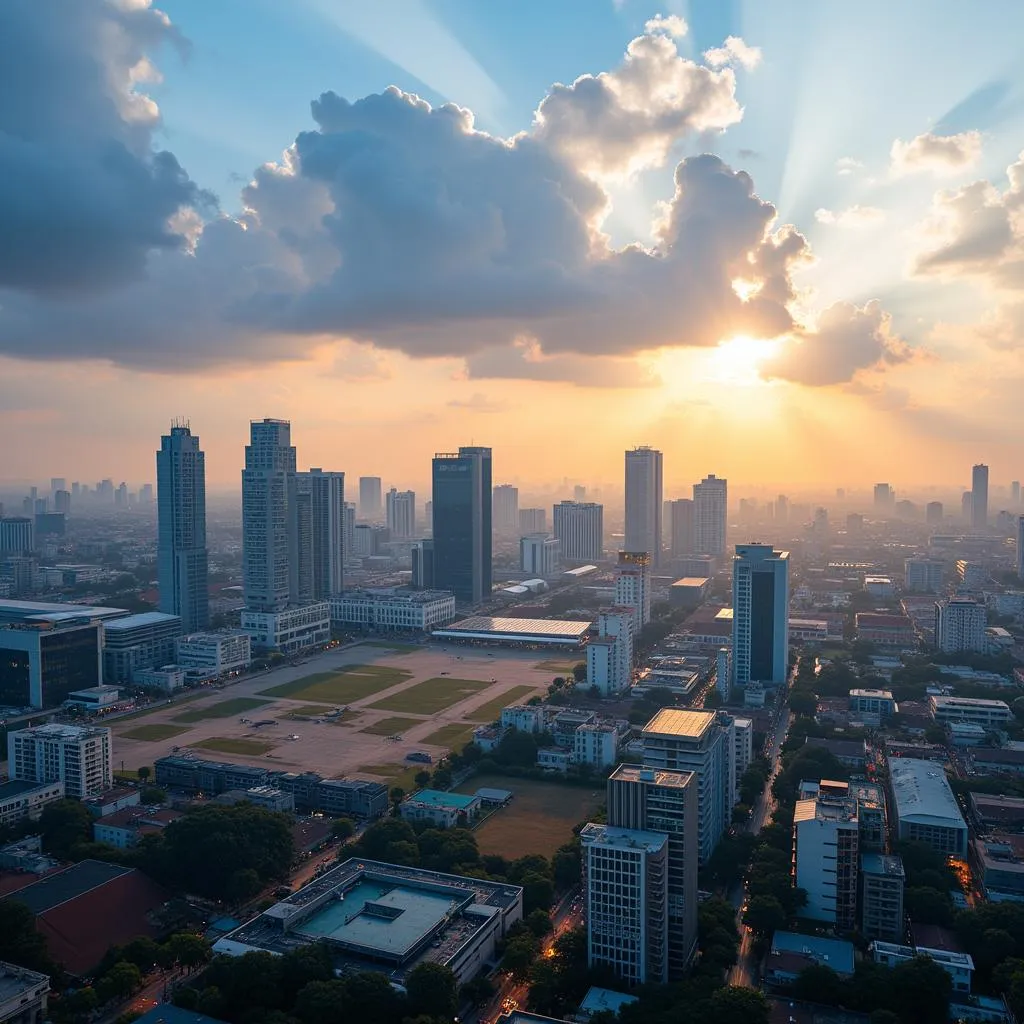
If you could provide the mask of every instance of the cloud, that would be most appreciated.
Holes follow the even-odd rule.
[[[467,356],[465,363],[468,379],[513,379],[546,382],[563,382],[589,388],[643,388],[657,385],[661,381],[652,371],[639,365],[635,359],[610,357],[596,358],[573,354],[549,355],[544,353],[536,342],[528,339],[519,339],[512,347],[492,348]]]
[[[339,379],[362,382],[392,379],[392,372],[384,356],[370,346],[347,343],[341,343],[336,351],[331,368],[328,372]]]
[[[876,226],[884,222],[885,216],[883,211],[875,207],[855,205],[844,210],[834,211],[825,208],[821,208],[815,211],[815,218],[819,223],[854,229]]]
[[[929,172],[939,176],[954,174],[973,166],[981,156],[982,146],[982,135],[976,131],[969,131],[958,134],[942,136],[930,132],[922,134],[907,142],[898,139],[893,142],[890,153],[890,171],[892,175],[898,177],[916,173]]]
[[[504,411],[508,408],[506,403],[489,398],[481,392],[475,392],[466,399],[452,399],[445,404],[450,408],[469,410],[478,413],[492,413]]]
[[[720,67],[728,65],[738,65],[746,70],[752,70],[758,66],[763,58],[761,48],[749,46],[741,37],[728,36],[722,47],[707,50],[704,55],[705,61],[713,67]]]
[[[678,15],[670,15],[666,16],[659,14],[645,22],[644,29],[645,34],[653,34],[662,33],[674,38],[681,38],[686,36],[688,32],[688,26],[684,18]]]
[[[864,163],[848,156],[837,159],[836,164],[837,173],[841,176],[848,176],[853,174],[864,167]]]

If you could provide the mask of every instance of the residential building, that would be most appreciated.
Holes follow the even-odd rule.
[[[209,624],[205,489],[205,455],[186,422],[175,422],[161,440],[161,450],[156,454],[158,526],[157,533],[157,567],[160,611],[179,618],[185,630],[191,632],[205,629]]]
[[[615,764],[619,740],[619,731],[615,725],[603,723],[590,723],[579,726],[574,734],[573,753],[575,763],[590,765],[599,769],[608,768]]]
[[[37,620],[0,624],[0,708],[51,708],[61,706],[72,691],[96,685],[103,680],[103,657],[102,650],[103,626],[100,619],[91,617],[91,609],[83,608],[81,619],[73,613],[64,613],[68,618],[55,617],[53,622],[41,616]]]
[[[433,515],[434,583],[437,588],[451,591],[460,603],[478,604],[490,597],[492,589],[492,486],[491,482],[492,466],[491,449],[483,447],[460,447],[458,453],[438,453],[433,458]]]
[[[987,465],[981,464],[975,464],[972,469],[971,508],[971,522],[973,531],[984,533],[988,526],[988,505],[989,469]]]
[[[773,550],[772,545],[746,544],[737,546],[733,566],[733,607],[732,654],[734,683],[743,689],[752,681],[780,685],[785,683],[788,670],[789,642],[789,552]]]
[[[928,703],[932,717],[939,723],[958,722],[973,723],[989,730],[997,730],[1015,718],[1008,704],[1001,700],[974,698],[961,698],[949,696],[931,696]]]
[[[323,644],[330,640],[330,619],[331,605],[327,600],[270,612],[264,612],[246,609],[241,612],[241,628],[249,634],[253,645],[258,648],[274,650],[289,654]]]
[[[427,632],[436,627],[448,624],[455,619],[455,597],[450,592],[433,590],[407,590],[399,587],[348,591],[330,601],[330,620],[344,626],[356,626],[374,630]]]
[[[627,551],[648,553],[655,569],[660,565],[663,534],[663,456],[661,452],[645,445],[625,452],[625,529],[624,546]]]
[[[559,565],[560,543],[556,537],[546,533],[535,533],[520,538],[520,570],[532,577],[548,579],[557,574]]]
[[[50,986],[50,980],[46,975],[4,962],[0,962],[0,1024],[44,1024],[48,1019],[47,1009]]]
[[[668,975],[670,981],[681,977],[691,963],[696,950],[697,928],[698,795],[696,778],[692,772],[666,771],[635,765],[622,764],[612,773],[607,782],[607,822],[612,827],[634,829],[668,835],[667,889],[668,893],[667,941]]]
[[[141,802],[141,790],[133,787],[121,786],[105,790],[99,793],[84,799],[82,803],[94,818],[104,817],[124,808],[139,806]]]
[[[971,860],[975,879],[980,883],[987,899],[994,902],[1007,901],[1024,902],[1024,837],[1018,834],[994,834],[975,839],[971,844]]]
[[[27,818],[31,820],[37,819],[46,805],[64,798],[64,785],[62,780],[46,782],[13,779],[0,783],[0,827],[10,826]]]
[[[669,550],[672,558],[678,558],[696,551],[695,530],[695,504],[693,499],[681,498],[668,501],[669,533]]]
[[[943,503],[936,501],[926,503],[926,523],[929,525],[938,525],[943,522],[944,512]]]
[[[606,964],[626,985],[668,982],[668,834],[621,828],[590,823],[581,832],[588,953],[588,968]]]
[[[545,731],[547,724],[545,708],[541,705],[511,705],[502,709],[500,723],[503,728],[511,728],[521,732],[538,733]]]
[[[732,664],[732,652],[731,647],[721,646],[716,653],[716,689],[721,697],[723,703],[727,703],[731,698]]]
[[[722,557],[726,550],[727,502],[727,481],[712,474],[693,486],[694,516],[694,549],[696,553]]]
[[[468,825],[480,814],[481,801],[479,796],[427,789],[421,789],[403,800],[399,807],[400,816],[406,821],[427,821],[439,828],[451,828],[461,824]]]
[[[885,513],[891,510],[895,503],[895,493],[892,487],[887,483],[879,483],[874,486],[874,507],[876,511]]]
[[[736,717],[733,722],[735,739],[733,756],[734,772],[738,790],[734,796],[734,803],[738,801],[739,780],[751,765],[753,758],[753,721],[748,718]]]
[[[542,508],[521,508],[519,512],[519,535],[547,532],[546,510]]]
[[[862,853],[860,860],[860,930],[866,939],[898,943],[903,941],[905,929],[903,904],[905,875],[900,857],[881,853]]]
[[[636,626],[633,608],[617,606],[600,610],[598,621],[598,637],[591,640],[586,648],[588,685],[597,688],[602,696],[614,696],[626,690],[632,682],[633,660],[633,639]]]
[[[380,522],[383,518],[384,509],[382,503],[382,485],[380,477],[365,476],[359,478],[359,502],[358,513],[360,518],[369,522]]]
[[[861,716],[869,716],[864,719],[869,724],[878,725],[883,720],[893,715],[896,711],[896,705],[891,691],[872,688],[857,688],[849,690],[849,706],[850,710]]]
[[[905,576],[904,584],[906,591],[914,593],[940,593],[943,587],[945,574],[945,563],[940,559],[916,557],[906,559],[904,563]]]
[[[199,675],[217,677],[246,670],[252,662],[251,637],[246,631],[226,629],[219,631],[194,633],[178,637],[175,642],[175,663],[184,669]]]
[[[637,632],[651,620],[651,584],[650,580],[652,557],[648,551],[619,551],[615,582],[615,605],[620,606],[627,606],[635,609]]]
[[[432,539],[423,539],[414,543],[411,550],[412,570],[411,584],[414,589],[425,590],[434,590],[434,543]]]
[[[1024,580],[1024,515],[1018,517],[1017,522],[1016,545],[1016,559],[1017,575],[1019,579]]]
[[[604,534],[603,515],[603,505],[591,502],[563,501],[553,506],[553,534],[559,541],[562,560],[569,563],[582,563],[599,562],[604,558],[603,543]]]
[[[941,765],[928,761],[902,757],[889,757],[888,762],[893,800],[892,811],[895,839],[925,842],[944,855],[964,857],[967,853],[968,829]]]
[[[986,653],[988,643],[985,632],[987,624],[987,615],[985,605],[966,597],[956,597],[936,602],[935,609],[935,645],[943,653],[953,653],[963,651]]]
[[[870,945],[874,962],[893,968],[922,956],[932,960],[950,975],[954,994],[970,992],[974,967],[973,959],[969,954],[943,949],[934,949],[921,946],[912,946],[880,941],[876,941]]]
[[[536,766],[546,771],[565,773],[573,763],[573,751],[559,747],[547,747],[538,749],[536,762]]]
[[[120,850],[125,850],[135,846],[146,835],[159,834],[169,824],[183,816],[182,812],[164,808],[154,808],[130,807],[118,810],[110,814],[96,819],[93,823],[93,838],[95,842],[105,844]]]
[[[65,796],[80,799],[102,792],[112,786],[111,730],[107,728],[67,725],[51,723],[8,733],[8,771],[10,779],[41,783],[63,782]]]
[[[341,593],[344,588],[344,563],[349,554],[345,547],[346,532],[344,487],[345,477],[344,472],[326,472],[320,468],[311,468],[308,472],[297,474],[297,496],[308,495],[308,554],[302,553],[300,537],[300,555],[309,572],[309,586],[301,599],[309,601],[322,601]]]
[[[133,682],[135,671],[174,663],[177,641],[182,634],[182,621],[179,616],[160,612],[144,612],[105,622],[104,627],[104,678],[113,683]]]
[[[851,740],[816,737],[808,737],[805,741],[807,746],[816,747],[826,750],[830,753],[846,767],[855,770],[863,770],[866,765],[866,743],[862,740]]]
[[[29,517],[0,517],[0,555],[26,555],[35,552],[35,529],[34,519]]]
[[[969,801],[972,816],[981,831],[1024,832],[1024,798],[1014,797],[1002,794],[969,793]]]
[[[916,649],[916,635],[913,623],[909,617],[902,615],[866,612],[856,612],[855,621],[857,639],[885,647]]]
[[[814,920],[827,922],[843,930],[853,929],[856,923],[857,887],[859,856],[859,832],[856,801],[850,798],[844,785],[833,790],[822,782],[817,796],[797,801],[794,815],[793,834],[794,885],[807,891],[807,904],[801,911],[801,915]]]
[[[386,495],[386,524],[393,540],[407,540],[416,536],[416,497],[414,491],[408,490],[399,492],[393,486]]]
[[[515,534],[519,529],[519,492],[516,486],[509,484],[501,484],[494,486],[492,494],[492,506],[493,522],[495,531],[506,536]]]
[[[982,590],[990,582],[991,574],[986,564],[972,559],[957,559],[955,563],[955,581],[959,592],[974,592]]]
[[[644,767],[670,771],[694,772],[698,791],[698,859],[700,864],[706,863],[730,822],[735,788],[732,760],[735,742],[733,720],[727,715],[710,711],[664,708],[647,723],[641,734]]]
[[[1024,750],[1008,748],[982,747],[969,748],[968,754],[975,769],[981,774],[1012,774],[1017,775],[1024,774]]]

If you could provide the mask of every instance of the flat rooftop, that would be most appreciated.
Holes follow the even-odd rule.
[[[57,783],[51,782],[38,782],[23,780],[10,780],[0,783],[0,802],[9,799],[37,790],[51,788]]]
[[[128,614],[127,610],[122,609],[61,602],[33,602],[2,599],[0,603],[0,629],[7,624],[32,622],[41,623],[49,621],[55,623],[77,618],[86,618],[115,619]]]
[[[876,853],[861,854],[860,862],[862,871],[869,874],[903,878],[904,872],[902,861],[899,856]]]
[[[671,584],[672,587],[689,588],[702,588],[710,582],[710,577],[705,577],[690,576],[692,577],[684,577],[677,580]]]
[[[922,821],[927,819],[943,827],[967,828],[942,766],[931,761],[900,757],[896,758],[890,757],[888,763],[896,813],[900,821],[909,820]]]
[[[951,696],[934,696],[930,698],[936,708],[961,708],[968,709],[973,708],[999,710],[1009,712],[1009,706],[1005,701],[994,699],[957,697]]]
[[[451,808],[464,809],[476,801],[476,795],[470,795],[427,789],[423,789],[414,793],[408,798],[409,802],[421,804],[437,808]]]
[[[892,700],[893,696],[891,691],[882,689],[866,688],[854,688],[849,691],[849,696],[857,698],[871,698]]]
[[[710,711],[663,708],[644,726],[643,733],[691,738],[698,738],[705,734],[715,721],[716,715]]]
[[[435,637],[458,639],[464,638],[529,641],[544,643],[580,644],[593,624],[588,620],[536,619],[482,616],[473,616],[453,623],[443,629],[432,631]]]
[[[664,833],[621,828],[600,824],[589,823],[585,826],[579,836],[584,847],[599,846],[611,849],[628,850],[643,849],[651,853],[659,852],[668,842],[668,835]]]
[[[771,950],[772,954],[781,953],[791,953],[802,954],[828,966],[842,974],[854,974],[854,946],[847,941],[783,931],[776,931],[773,936]]]
[[[646,767],[641,765],[619,764],[609,777],[610,780],[643,783],[665,787],[682,788],[689,784],[693,776],[693,772],[664,770]]]
[[[160,612],[151,611],[124,616],[106,624],[104,628],[106,632],[112,631],[116,632],[129,630],[141,627],[180,623],[180,616]]]
[[[6,962],[0,962],[0,1005],[30,993],[39,986],[45,984],[49,987],[49,980],[47,976]]]

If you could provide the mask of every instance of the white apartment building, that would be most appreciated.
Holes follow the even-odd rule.
[[[892,968],[911,961],[916,957],[923,956],[932,960],[950,975],[955,993],[965,994],[970,992],[974,968],[973,958],[969,954],[955,951],[917,946],[908,946],[900,944],[880,941],[876,941],[870,944],[874,962]]]
[[[386,495],[386,524],[392,540],[407,540],[416,537],[416,512],[415,507],[416,497],[414,491],[408,490],[399,492],[393,486]]]
[[[186,673],[184,669],[177,665],[172,664],[156,668],[137,670],[135,674],[135,684],[141,687],[159,690],[169,693],[184,687],[186,680]]]
[[[431,590],[410,591],[401,589],[387,588],[348,591],[330,601],[330,616],[332,621],[343,625],[390,631],[407,631],[426,632],[449,623],[455,619],[455,598],[451,592]]]
[[[722,698],[723,703],[729,701],[731,694],[731,686],[733,666],[731,647],[723,646],[718,649],[716,656],[716,690]]]
[[[603,505],[595,503],[565,500],[553,506],[553,532],[560,544],[561,557],[565,562],[581,563],[600,562],[603,557]]]
[[[906,591],[914,593],[940,593],[943,587],[945,572],[945,564],[941,559],[921,558],[907,558],[904,563],[905,573],[905,580],[904,584]]]
[[[136,671],[174,662],[176,640],[182,633],[182,621],[179,616],[157,612],[145,612],[107,621],[104,625],[104,679],[110,683],[132,682]]]
[[[733,799],[738,801],[739,780],[751,765],[753,757],[753,723],[751,719],[743,718],[735,718],[733,723],[735,739],[734,748],[734,769],[733,773],[736,781],[736,793]]]
[[[644,551],[620,551],[615,580],[615,604],[636,609],[636,631],[651,621],[651,584],[650,577],[652,558],[651,553]]]
[[[743,689],[751,682],[780,685],[785,683],[788,670],[789,640],[789,552],[773,550],[772,545],[747,544],[737,545],[733,565],[733,593],[732,654],[734,683]]]
[[[859,854],[859,826],[856,800],[849,797],[844,786],[842,794],[829,794],[823,786],[816,797],[797,801],[794,815],[793,834],[795,885],[807,891],[807,904],[801,911],[802,916],[833,924],[842,929],[853,929],[856,925]]]
[[[929,700],[930,713],[937,722],[963,722],[975,724],[990,730],[998,729],[1002,725],[1013,720],[1014,716],[1008,704],[1001,700],[974,698],[961,698],[949,696],[931,696]]]
[[[100,727],[48,724],[8,733],[8,771],[11,779],[42,783],[63,782],[65,796],[80,799],[100,793],[112,787],[111,729]]]
[[[523,536],[520,540],[520,568],[522,572],[534,577],[549,579],[558,573],[560,545],[557,538],[550,534],[539,532]]]
[[[621,693],[629,687],[632,681],[633,651],[634,609],[626,607],[601,609],[598,619],[598,636],[587,645],[587,682],[589,686],[596,687],[602,696],[611,696]]]
[[[726,548],[727,502],[727,481],[712,474],[693,486],[694,516],[694,547],[696,553],[717,556],[725,555]]]
[[[663,983],[668,981],[668,836],[664,833],[618,828],[590,823],[581,831],[589,968],[607,964],[625,984]]]
[[[184,669],[217,677],[248,668],[252,660],[250,634],[241,630],[225,630],[194,633],[177,638],[174,662]]]
[[[493,526],[496,531],[507,535],[513,534],[519,530],[519,492],[516,486],[509,484],[500,484],[493,487],[492,495],[492,512]]]
[[[598,768],[606,768],[616,764],[619,735],[617,728],[613,725],[597,723],[590,723],[579,726],[574,735],[573,755],[575,763],[591,765]]]
[[[539,733],[544,731],[548,726],[544,706],[512,705],[502,709],[500,721],[502,728],[513,728],[520,732]]]
[[[660,563],[663,532],[663,456],[661,452],[645,445],[625,452],[625,529],[624,546],[627,551],[648,553],[651,564],[657,567]]]
[[[330,638],[330,603],[325,601],[290,608],[277,612],[264,612],[246,609],[241,612],[241,628],[249,634],[253,645],[260,648],[276,650],[289,654],[328,642]]]
[[[935,644],[942,653],[953,653],[962,651],[985,652],[988,646],[986,635],[987,617],[985,605],[968,598],[956,597],[935,603]]]

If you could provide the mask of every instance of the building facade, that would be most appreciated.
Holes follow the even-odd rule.
[[[845,784],[840,793],[831,794],[823,782],[817,796],[797,801],[794,815],[793,836],[793,859],[795,867],[795,885],[807,891],[807,902],[800,914],[813,920],[824,921],[844,930],[856,927],[859,856],[859,831],[856,802],[847,795]]]
[[[914,758],[890,757],[888,761],[893,799],[891,810],[896,839],[925,842],[943,855],[962,857],[966,855],[968,847],[968,829],[941,764]]]
[[[663,456],[661,452],[645,445],[625,452],[625,531],[624,546],[626,550],[634,552],[647,552],[656,568],[660,565],[663,533]]]
[[[349,591],[329,601],[331,621],[342,625],[389,631],[406,631],[425,632],[453,621],[455,617],[455,598],[451,593],[443,591],[388,588]]]
[[[986,532],[988,525],[988,509],[989,467],[984,464],[977,464],[972,467],[971,510],[971,519],[972,529],[978,532]]]
[[[917,593],[940,593],[943,587],[945,574],[945,564],[941,559],[921,558],[909,558],[904,561],[905,577],[904,587],[908,592]]]
[[[678,558],[691,553],[695,551],[696,544],[695,537],[695,504],[692,499],[680,498],[668,502],[669,532],[669,550],[673,558]]]
[[[344,563],[349,554],[345,548],[345,474],[341,472],[326,472],[319,468],[311,468],[308,472],[297,474],[297,494],[308,495],[308,528],[300,533],[300,544],[304,533],[309,547],[308,554],[299,551],[304,564],[308,565],[309,583],[303,599],[311,601],[322,601],[342,592],[344,588]]]
[[[416,492],[409,490],[399,492],[393,486],[386,495],[386,524],[393,540],[407,540],[416,536]]]
[[[460,603],[478,604],[490,597],[492,590],[492,465],[491,448],[462,446],[457,453],[440,453],[434,456],[432,467],[433,493],[434,585],[439,589],[451,591]]]
[[[734,681],[738,687],[746,687],[751,681],[781,685],[785,683],[788,670],[789,642],[789,552],[774,550],[769,544],[737,545],[733,566],[733,635],[732,653]]]
[[[111,732],[109,728],[48,724],[8,733],[8,771],[11,779],[43,784],[61,782],[67,797],[83,799],[111,788],[113,780],[111,745]]]
[[[0,706],[11,708],[41,708],[60,707],[73,691],[97,685],[103,680],[103,626],[100,620],[84,616],[79,620],[71,618],[55,622],[15,623],[0,625]]]
[[[380,477],[366,476],[359,478],[359,501],[358,512],[361,519],[373,523],[380,522],[383,518],[384,511],[382,501],[382,483]]]
[[[221,631],[195,633],[178,637],[175,644],[175,661],[180,667],[193,672],[219,677],[228,673],[242,671],[250,666],[252,659],[250,634],[241,630],[225,630]]]
[[[861,854],[861,867],[860,930],[866,939],[898,943],[903,941],[905,929],[904,918],[904,895],[905,875],[901,859],[897,856],[878,853]]]
[[[109,621],[104,624],[104,678],[109,683],[132,682],[136,670],[153,668],[175,662],[176,640],[182,635],[182,622],[179,616],[160,612],[145,612]]]
[[[630,607],[634,609],[637,631],[650,622],[651,614],[651,579],[652,557],[650,553],[645,551],[619,551],[615,580],[615,605],[621,607]]]
[[[509,484],[501,484],[494,486],[492,494],[492,507],[493,523],[495,531],[507,536],[515,534],[519,529],[519,491],[516,486]]]
[[[264,612],[246,609],[241,612],[241,628],[250,635],[252,644],[256,647],[280,651],[287,654],[323,644],[330,640],[330,603],[324,600],[273,612]]]
[[[696,553],[719,557],[724,555],[726,550],[727,505],[727,481],[712,474],[693,486],[694,516],[694,549]]]
[[[63,799],[65,795],[63,781],[39,782],[24,780],[12,780],[0,783],[0,826],[10,826],[26,819],[37,820],[47,804]]]
[[[963,597],[954,597],[935,603],[935,645],[942,653],[954,653],[964,651],[983,653],[987,650],[988,643],[986,637],[987,615],[985,606],[979,602]]]
[[[604,535],[603,505],[591,502],[563,501],[553,506],[553,534],[559,540],[562,559],[567,562],[579,563],[600,562],[603,558],[603,539]]]

